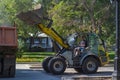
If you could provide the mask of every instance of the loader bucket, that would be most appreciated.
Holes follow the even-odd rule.
[[[41,22],[43,19],[43,13],[42,8],[40,9],[38,9],[25,12],[22,12],[17,15],[18,18],[24,22],[30,25],[33,25],[41,23]]]

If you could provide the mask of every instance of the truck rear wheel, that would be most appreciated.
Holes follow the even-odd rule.
[[[11,77],[15,77],[15,66],[11,66],[9,70],[10,70],[9,73],[10,78]]]
[[[85,59],[82,65],[82,69],[83,73],[84,73],[88,74],[97,72],[98,67],[98,63],[96,59],[92,57],[89,57]]]
[[[48,66],[49,61],[54,57],[48,57],[45,59],[44,60],[42,64],[43,69],[48,73],[50,72]]]
[[[57,58],[52,58],[49,63],[49,70],[54,74],[58,75],[64,73],[64,72],[66,68],[66,61],[65,63],[64,59],[56,57]]]

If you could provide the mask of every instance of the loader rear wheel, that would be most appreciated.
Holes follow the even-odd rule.
[[[49,69],[51,72],[52,73],[58,75],[64,73],[64,72],[66,68],[66,63],[64,59],[56,57],[57,58],[52,58],[49,63]]]
[[[48,57],[45,59],[44,60],[42,64],[43,69],[48,73],[51,71],[49,69],[48,66],[49,61],[54,57]]]
[[[96,59],[92,57],[89,57],[85,59],[82,65],[82,69],[83,73],[88,74],[94,73],[97,72],[98,67],[98,63]]]

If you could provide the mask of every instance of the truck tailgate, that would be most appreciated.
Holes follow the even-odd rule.
[[[0,27],[0,47],[6,46],[9,47],[17,47],[17,38],[16,27]]]

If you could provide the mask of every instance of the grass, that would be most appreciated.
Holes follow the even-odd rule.
[[[55,53],[53,52],[25,52],[21,54],[28,55],[26,54],[32,55],[36,55],[40,54],[41,55],[50,55]]]
[[[23,56],[17,58],[16,61],[19,62],[42,62],[44,59],[45,58],[47,57],[55,54],[54,52],[26,52],[22,53],[21,54],[19,53],[17,54],[18,56],[21,55]]]
[[[43,59],[31,58],[33,59],[29,58],[17,58],[16,61],[19,62],[42,62]]]
[[[42,62],[44,59],[45,58],[47,57],[55,54],[54,52],[25,52],[20,54],[23,54],[21,58],[17,58],[16,61],[19,62]],[[113,62],[114,61],[115,53],[114,51],[110,51],[109,54],[110,63],[111,62]]]

